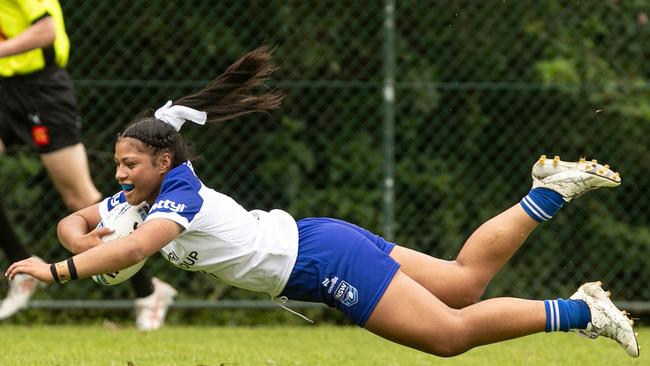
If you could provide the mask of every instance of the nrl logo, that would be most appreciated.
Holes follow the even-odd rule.
[[[355,305],[358,301],[358,290],[345,281],[341,281],[337,289],[336,289],[334,297],[338,300],[344,305],[349,306]]]

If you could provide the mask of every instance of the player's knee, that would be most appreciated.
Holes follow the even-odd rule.
[[[450,335],[432,343],[427,351],[432,354],[439,357],[453,357],[461,354],[469,350],[470,347],[468,345],[464,340],[464,338]]]
[[[487,284],[482,280],[480,275],[473,272],[472,268],[469,268],[459,261],[457,260],[453,263],[461,269],[459,277],[463,279],[458,282],[462,284],[457,287],[456,301],[454,305],[455,308],[461,308],[472,305],[480,301],[485,291]]]
[[[436,332],[439,336],[430,338],[427,346],[428,346],[426,351],[434,355],[441,357],[451,357],[459,355],[467,351],[471,348],[467,330],[467,326],[462,316],[462,311],[454,310],[449,318],[439,324],[440,332]]]
[[[429,353],[438,357],[446,357],[444,358],[454,357],[466,352],[466,349],[463,349],[459,347],[453,346],[449,346],[451,347],[439,347],[435,350]]]
[[[485,287],[480,285],[473,285],[472,287],[471,285],[465,298],[465,307],[468,306],[478,303],[480,301],[483,294],[485,290]]]

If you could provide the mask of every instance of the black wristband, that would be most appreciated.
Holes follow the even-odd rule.
[[[73,259],[73,257],[71,257],[67,259],[68,268],[70,273],[70,280],[76,280],[79,278],[78,277],[75,265]]]
[[[50,267],[51,273],[53,277],[54,281],[60,283],[60,280],[57,272],[56,267],[54,263],[52,263]]]

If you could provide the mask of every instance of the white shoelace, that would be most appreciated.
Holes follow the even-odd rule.
[[[271,296],[272,301],[284,309],[295,315],[296,315],[309,322],[313,324],[315,322],[308,318],[304,315],[298,312],[291,309],[285,305],[287,303],[288,299],[286,296],[282,296],[278,297]]]

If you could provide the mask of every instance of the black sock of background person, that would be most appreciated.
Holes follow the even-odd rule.
[[[0,207],[0,245],[6,254],[11,263],[25,259],[30,257],[30,255],[22,244],[20,240],[16,235],[14,231],[13,226],[9,221],[4,210],[4,208]]]
[[[130,280],[132,286],[136,294],[136,298],[141,298],[146,297],[150,295],[154,292],[154,288],[151,277],[143,266]]]

